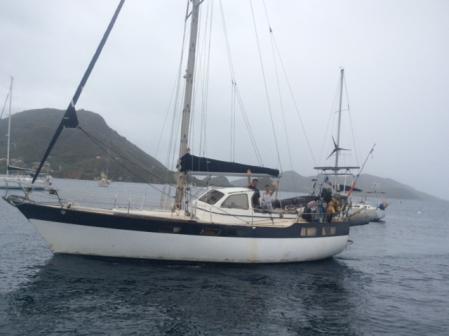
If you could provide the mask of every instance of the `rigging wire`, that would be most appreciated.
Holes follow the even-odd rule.
[[[170,98],[169,102],[164,119],[163,125],[160,132],[155,150],[155,157],[157,158],[159,153],[160,147],[163,137],[164,136],[170,114],[170,112],[172,108],[172,104],[173,104],[175,100],[175,96],[177,81],[176,79],[171,92]]]
[[[206,10],[199,13],[199,21],[197,39],[197,50],[195,58],[194,78],[198,78],[194,82],[192,98],[192,107],[190,113],[190,117],[192,121],[189,125],[189,133],[191,134],[189,146],[191,152],[196,152],[196,146],[199,146],[198,152],[201,155],[204,151],[206,139],[205,139],[207,116],[206,118],[207,110],[208,87],[209,71],[209,67],[211,36],[209,27],[211,19],[211,3],[208,1]],[[199,136],[198,138],[197,130],[198,126],[196,120],[196,116],[199,110]],[[200,42],[198,42],[203,40],[203,49],[202,46]]]
[[[347,86],[346,77],[344,77],[344,83],[345,95],[347,103],[347,108],[349,119],[351,131],[353,145],[355,157],[357,165],[359,165],[360,159],[359,160],[358,150],[356,145],[355,136],[355,132],[354,130],[352,116],[350,107],[349,96],[349,92]]]
[[[237,88],[237,84],[235,82],[236,92],[235,90],[236,94],[237,101],[239,105],[239,109],[242,113],[242,118],[248,131],[248,135],[252,144],[253,148],[255,152],[256,158],[261,166],[263,166],[262,161],[262,157],[257,145],[254,135],[252,131],[251,124],[249,120],[248,115],[245,108],[240,92]]]
[[[235,156],[236,134],[236,103],[237,105],[236,96],[236,84],[233,80],[232,82],[231,99],[231,109],[230,107],[231,118],[230,137],[231,143],[230,148],[231,146],[231,161],[235,163]]]
[[[306,130],[299,106],[295,97],[291,83],[288,76],[283,58],[278,45],[275,38],[273,37],[274,46],[281,66],[282,72],[284,76],[288,89],[290,95],[295,109],[296,114],[300,123],[301,127],[306,143],[308,150],[314,164],[316,166],[316,158],[313,152],[311,144],[308,136]]]
[[[330,127],[332,125],[334,125],[335,121],[336,112],[334,109],[338,97],[339,91],[339,85],[337,84],[329,113],[325,131],[323,137],[320,153],[320,158],[325,159],[327,159],[328,154],[326,153],[325,152],[326,148],[329,148],[330,140],[329,141]]]
[[[202,96],[200,132],[200,140],[199,155],[206,156],[207,134],[207,117],[208,101],[209,89],[210,67],[210,61],[212,38],[212,33],[214,2],[208,2],[207,13],[205,24],[204,44],[206,49],[206,52],[203,60],[205,64],[201,67],[204,69],[204,76],[202,82]]]
[[[292,157],[292,152],[291,150],[289,134],[286,121],[285,110],[282,97],[282,93],[280,83],[278,71],[278,65],[275,58],[274,60],[273,58],[274,63],[275,71],[276,84],[278,92],[279,100],[279,104],[281,112],[281,118],[283,126],[285,131],[285,135],[287,144],[287,151],[290,165],[291,169],[295,169],[294,168]],[[274,48],[273,51],[273,56],[275,56],[274,52]],[[271,31],[270,34],[272,36]]]
[[[235,125],[236,103],[236,93],[237,87],[236,89],[235,73],[231,55],[230,46],[226,22],[224,14],[223,6],[221,0],[219,2],[221,18],[223,33],[224,33],[226,50],[228,63],[229,68],[231,77],[231,93],[230,120],[231,118],[230,127],[230,160],[233,161],[235,160]]]
[[[84,73],[70,102],[64,114],[64,115],[57,128],[33,176],[31,184],[34,184],[44,164],[62,132],[64,128],[74,128],[78,126],[78,121],[75,107],[90,76],[111,32],[121,10],[124,4],[125,0],[120,0],[108,25],[93,56],[90,61],[88,66]]]
[[[5,112],[7,103],[10,97],[10,92],[8,92],[6,96],[3,104],[1,113],[0,117],[0,121],[3,117],[4,113]]]
[[[282,164],[280,156],[279,145],[274,122],[271,103],[269,95],[268,85],[262,55],[259,37],[257,27],[254,10],[253,4],[252,0],[249,0],[252,17],[253,25],[258,53],[261,69],[263,80],[267,105],[273,133],[276,151],[278,162],[282,172]]]
[[[285,133],[287,144],[287,151],[290,165],[291,169],[294,169],[290,144],[290,140],[289,138],[285,114],[285,110],[282,97],[282,94],[279,77],[278,65],[274,43],[274,36],[272,26],[269,18],[267,6],[264,0],[262,2],[269,30],[269,34],[270,38],[272,53],[276,83],[279,99],[279,103],[281,114],[281,118]]]
[[[227,27],[223,7],[222,2],[223,1],[219,0],[220,11],[221,15],[222,27],[225,39],[226,52],[231,78],[231,89],[234,93],[234,97],[236,101],[236,108],[238,104],[247,132],[248,136],[250,140],[256,159],[261,166],[262,164],[262,157],[258,148],[248,116],[246,112],[245,106],[238,87],[234,68],[229,40]],[[235,145],[235,141],[236,137],[234,135],[234,144],[231,144],[231,147]],[[234,148],[233,152],[235,158],[235,148]],[[234,118],[234,127],[235,125],[235,116]]]
[[[192,102],[190,112],[190,117],[191,121],[189,125],[189,132],[190,136],[189,143],[190,152],[196,152],[196,146],[199,145],[198,153],[201,154],[203,147],[204,126],[205,110],[205,90],[207,90],[207,86],[206,79],[208,78],[207,57],[207,47],[208,29],[210,2],[208,2],[206,10],[199,12],[199,20],[197,36],[197,44],[195,57],[194,80],[193,85]],[[199,110],[199,137],[197,133],[198,122],[196,116]],[[206,49],[202,47],[206,45]]]
[[[189,17],[190,0],[187,0],[185,18],[183,32],[183,36],[181,46],[180,55],[180,59],[178,67],[178,72],[176,89],[175,98],[175,102],[173,106],[171,125],[167,155],[166,162],[166,167],[170,168],[174,168],[175,157],[176,153],[176,141],[177,139],[175,131],[180,122],[180,119],[178,111],[180,99],[181,84],[182,72],[182,68],[184,59],[186,38],[188,15]]]
[[[180,95],[181,88],[182,68],[184,59],[186,39],[187,27],[187,22],[189,14],[190,0],[186,0],[186,8],[180,54],[180,59],[178,67],[176,87],[175,98],[173,106],[168,146],[166,161],[166,167],[169,169],[175,168],[176,150],[177,146],[176,144],[179,137],[175,131],[177,129],[180,127],[181,118],[179,113]],[[164,186],[164,191],[161,195],[161,205],[167,204],[170,200],[170,196],[172,191],[172,187],[169,183],[169,185]],[[169,197],[165,197],[166,194]]]
[[[86,130],[80,125],[78,125],[78,129],[90,140],[96,145],[107,153],[114,161],[118,163],[119,166],[126,170],[133,175],[142,179],[145,181],[147,178],[138,174],[127,166],[120,160],[118,158],[120,157],[130,163],[140,168],[153,177],[157,179],[161,179],[161,176],[151,171],[144,167],[140,164],[133,160],[115,151],[109,146],[104,142],[97,137],[90,133]],[[144,183],[161,193],[166,193],[157,187],[150,183]],[[168,196],[172,196],[168,194]]]
[[[224,33],[226,49],[228,64],[231,76],[231,80],[235,82],[235,72],[233,63],[232,58],[230,45],[228,36],[228,32],[222,2],[223,1],[219,0],[220,9],[223,32]]]

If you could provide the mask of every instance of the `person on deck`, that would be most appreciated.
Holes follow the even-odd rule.
[[[257,177],[251,180],[251,171],[249,170],[247,171],[248,181],[248,188],[255,191],[254,192],[253,195],[251,199],[253,207],[255,208],[259,208],[260,206],[260,193],[257,187],[258,181]]]
[[[260,200],[260,204],[262,208],[266,210],[271,211],[273,210],[272,199],[273,190],[270,185],[267,184]]]
[[[338,201],[334,198],[332,198],[330,202],[328,202],[326,211],[327,217],[327,222],[330,223],[331,223],[333,218],[337,213],[339,210],[339,206]]]

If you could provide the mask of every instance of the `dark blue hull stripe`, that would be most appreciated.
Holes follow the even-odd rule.
[[[35,203],[14,204],[22,213],[26,218],[54,222],[64,224],[72,224],[84,226],[134,231],[177,234],[188,235],[198,235],[228,237],[257,238],[300,238],[302,239],[322,237],[325,232],[330,231],[322,228],[328,228],[330,224],[320,223],[313,223],[301,224],[297,223],[285,228],[271,227],[256,227],[237,225],[211,224],[206,224],[193,221],[186,221],[145,217],[119,213],[104,213],[85,210],[61,208],[52,207]],[[327,234],[324,236],[340,236],[349,234],[349,227],[348,223],[331,224],[336,228],[335,233],[331,235]],[[314,236],[302,237],[300,234],[302,228],[316,228]]]

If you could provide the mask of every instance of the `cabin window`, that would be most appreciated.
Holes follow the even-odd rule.
[[[246,194],[235,194],[237,195],[232,195],[227,198],[223,203],[221,207],[224,208],[230,208],[247,210],[249,209],[249,205],[248,198]]]
[[[212,205],[218,202],[224,195],[223,193],[216,190],[210,190],[200,198],[198,199],[202,202],[208,203],[208,204]]]
[[[331,236],[336,235],[336,227],[334,226],[329,226],[327,227],[322,227],[322,236]]]
[[[302,229],[301,227],[300,235],[303,237],[312,237],[316,236],[317,232],[317,231],[316,227],[303,227]]]

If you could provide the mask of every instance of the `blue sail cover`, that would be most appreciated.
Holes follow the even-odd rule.
[[[269,175],[275,177],[279,177],[279,170],[257,166],[243,164],[225,161],[218,160],[202,157],[195,156],[190,154],[185,154],[180,160],[180,170],[183,172],[200,172],[223,173],[238,173],[245,174],[249,169],[252,174],[264,174]]]

